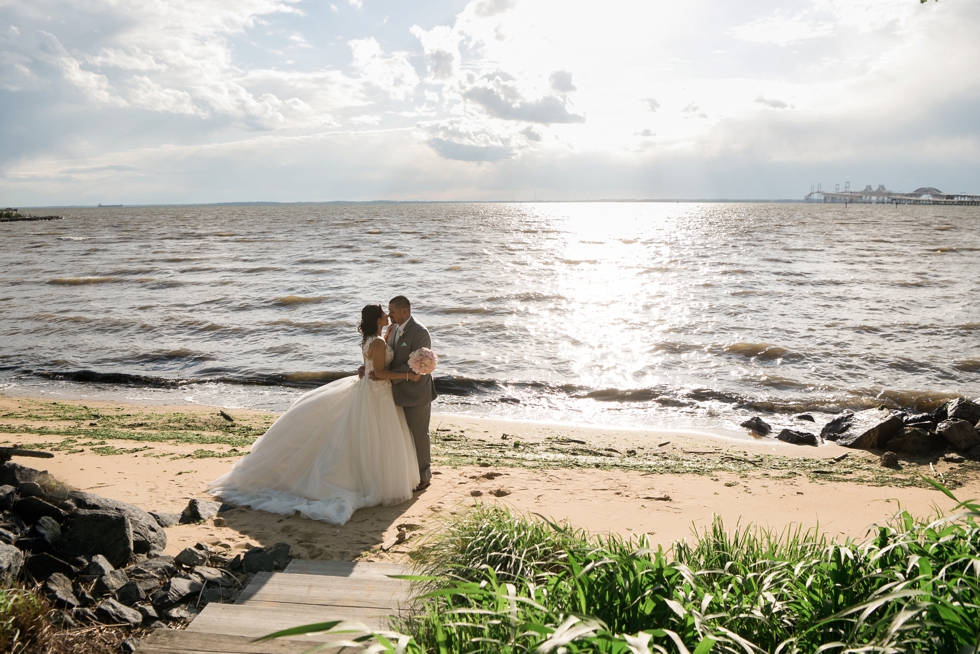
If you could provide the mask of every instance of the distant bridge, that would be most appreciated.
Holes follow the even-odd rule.
[[[980,206],[980,195],[962,194],[947,194],[933,187],[922,187],[910,193],[905,193],[890,191],[880,184],[875,190],[869,184],[862,191],[852,191],[848,181],[842,191],[838,183],[833,192],[823,190],[821,183],[811,188],[811,192],[804,197],[806,202],[838,203],[905,204],[942,205],[967,205]]]

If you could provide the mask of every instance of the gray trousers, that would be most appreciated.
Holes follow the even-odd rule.
[[[421,481],[426,481],[432,478],[431,467],[431,452],[429,432],[429,428],[431,413],[431,402],[418,406],[403,406],[405,417],[414,440],[419,467]]]

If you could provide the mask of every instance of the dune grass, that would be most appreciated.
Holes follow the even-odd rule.
[[[42,597],[30,591],[17,588],[0,588],[0,652],[20,652],[43,651],[48,638],[45,616],[50,608]]]
[[[720,521],[667,549],[650,546],[648,540],[593,536],[565,525],[513,514],[500,507],[479,506],[453,520],[421,551],[415,613],[392,630],[359,640],[377,651],[453,654],[464,652],[544,653],[753,652],[919,652],[963,654],[980,650],[980,504],[959,503],[951,514],[926,521],[902,511],[891,523],[871,529],[868,540],[837,542],[813,531],[789,530],[779,534],[752,527],[726,530]],[[329,623],[288,632],[335,630],[344,626]]]

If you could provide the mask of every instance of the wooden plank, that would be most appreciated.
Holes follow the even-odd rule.
[[[283,572],[290,573],[307,574],[357,578],[366,577],[380,577],[385,578],[386,575],[411,575],[413,571],[410,565],[368,562],[326,561],[312,561],[293,559]]]
[[[394,609],[402,602],[408,602],[410,582],[390,579],[331,577],[321,575],[258,573],[235,601],[236,606],[256,601],[320,605],[325,606]]]
[[[253,638],[223,634],[213,634],[180,630],[158,629],[142,640],[135,654],[300,654],[310,648],[327,641],[328,639],[313,637],[302,639],[297,638],[288,640],[280,639],[258,643],[251,642]],[[335,654],[339,648],[319,650],[325,654]]]
[[[188,626],[186,631],[216,634],[226,634],[253,638],[293,627],[336,620],[357,621],[374,630],[387,630],[394,611],[374,608],[337,608],[303,604],[255,601],[247,604],[208,604]]]

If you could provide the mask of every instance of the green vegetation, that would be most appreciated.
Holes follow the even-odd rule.
[[[727,532],[720,522],[665,551],[641,540],[595,536],[561,525],[525,518],[498,507],[480,506],[449,524],[421,553],[417,613],[401,624],[403,636],[392,631],[363,638],[381,647],[372,651],[545,653],[738,652],[923,652],[978,653],[980,643],[980,504],[962,503],[949,516],[926,522],[903,512],[892,523],[876,528],[867,542],[837,542],[815,532],[791,530],[778,534],[750,527]],[[295,633],[337,628],[334,622],[289,631]]]
[[[0,589],[0,652],[18,652],[41,651],[46,640],[46,624],[45,616],[49,609],[46,602],[39,596],[29,591],[15,588]]]

